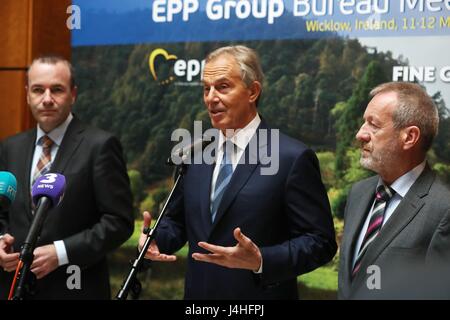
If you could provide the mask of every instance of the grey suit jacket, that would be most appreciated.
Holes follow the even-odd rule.
[[[340,247],[339,285],[338,298],[343,299],[401,299],[450,298],[450,279],[448,275],[450,268],[450,191],[435,175],[427,165],[368,249],[363,258],[360,270],[352,280],[351,274],[353,257],[358,236],[373,202],[373,196],[379,177],[375,176],[356,183],[352,188],[348,196],[344,219],[345,223],[343,239]]]

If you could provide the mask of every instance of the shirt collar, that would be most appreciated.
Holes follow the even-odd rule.
[[[406,173],[397,179],[392,183],[390,187],[399,195],[403,198],[404,198],[406,194],[417,179],[420,176],[424,169],[426,164],[426,160],[424,160],[424,161],[411,170]],[[377,186],[377,187],[383,183],[381,179],[379,179]]]
[[[61,143],[67,129],[69,125],[73,118],[73,116],[71,112],[64,122],[54,129],[48,133],[45,133],[40,127],[38,123],[37,128],[37,133],[36,140],[35,144],[37,145],[42,137],[46,135],[59,147]]]
[[[245,127],[241,129],[237,129],[233,136],[229,138],[239,149],[244,150],[255,133],[261,122],[261,119],[258,113],[257,113],[253,120],[248,123]],[[222,151],[223,148],[223,144],[226,139],[221,130],[220,132],[219,139],[219,147]]]

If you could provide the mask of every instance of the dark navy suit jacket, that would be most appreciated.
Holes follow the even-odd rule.
[[[256,159],[253,163],[238,164],[221,202],[214,223],[211,222],[210,203],[211,182],[214,164],[192,164],[188,166],[168,213],[162,220],[156,236],[157,244],[162,252],[172,253],[178,250],[188,241],[189,245],[188,267],[185,282],[185,299],[298,299],[297,286],[297,276],[315,269],[331,260],[336,252],[335,234],[327,195],[321,179],[318,161],[313,151],[307,148],[303,143],[280,134],[279,139],[279,171],[273,175],[261,175],[261,169],[268,158],[263,156],[268,152],[252,152],[247,145],[244,157]],[[247,236],[260,248],[263,259],[263,273],[258,275],[249,270],[231,269],[216,265],[193,260],[191,256],[194,252],[207,252],[196,244],[200,241],[222,246],[233,246],[237,244],[233,236],[233,230],[239,226],[243,233]],[[265,143],[264,139],[260,139],[259,150],[271,150],[272,141]],[[263,121],[257,132],[261,129],[268,129]]]

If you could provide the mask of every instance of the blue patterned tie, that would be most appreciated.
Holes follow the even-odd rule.
[[[233,152],[234,144],[230,142],[224,142],[224,151],[222,160],[216,182],[213,196],[212,201],[211,211],[212,217],[212,222],[214,222],[221,200],[231,179],[233,172],[232,164],[231,159],[231,152]]]

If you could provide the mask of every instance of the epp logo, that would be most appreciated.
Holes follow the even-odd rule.
[[[202,78],[202,72],[204,67],[205,61],[201,61],[193,59],[189,60],[178,59],[177,55],[169,54],[165,49],[157,48],[150,53],[149,60],[149,65],[150,71],[155,81],[157,81],[162,85],[167,85],[179,78],[185,77],[187,82],[191,82],[195,77],[200,75]],[[174,75],[168,74],[161,80],[157,73],[157,63],[171,63],[172,60],[176,60],[173,64],[173,71]],[[161,55],[161,59],[156,59],[160,57]],[[167,71],[164,73],[167,74]]]
[[[177,58],[177,56],[169,54],[167,51],[161,48],[158,48],[153,51],[150,55],[149,60],[149,65],[151,73],[153,77],[156,81],[159,81],[156,73],[155,66],[155,58],[161,55],[165,58],[165,61],[178,59]],[[167,84],[174,80],[176,78],[172,76],[169,76],[169,78],[165,79],[160,82],[160,84]]]

